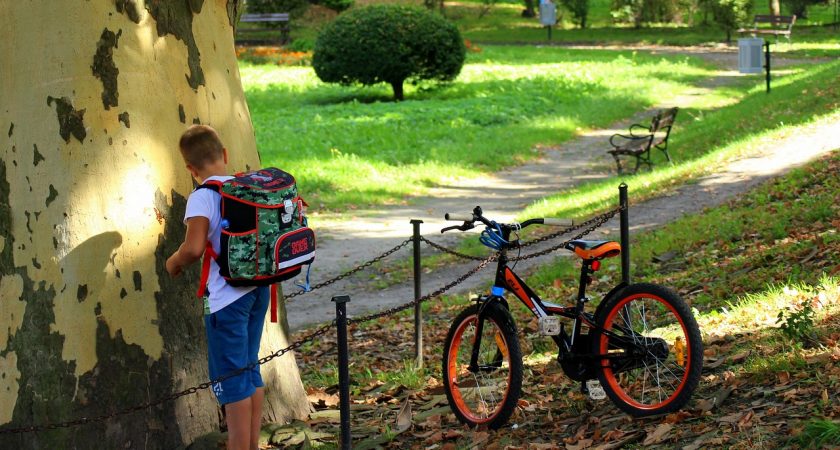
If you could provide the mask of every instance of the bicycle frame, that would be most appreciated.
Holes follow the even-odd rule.
[[[490,296],[478,299],[488,304],[494,301],[501,301],[507,307],[507,303],[502,296],[505,290],[510,291],[528,308],[537,319],[550,316],[561,316],[572,320],[572,333],[567,336],[564,331],[557,335],[551,336],[559,349],[561,358],[572,356],[577,358],[594,359],[611,359],[612,355],[572,354],[573,345],[580,339],[583,324],[592,329],[599,328],[594,322],[594,314],[585,312],[585,305],[589,300],[586,296],[586,287],[591,281],[591,274],[595,272],[592,267],[593,260],[582,260],[577,299],[574,306],[564,306],[544,301],[508,266],[507,249],[503,248],[499,250],[499,255],[493,290]],[[474,344],[469,367],[472,371],[478,369],[478,358],[480,347],[480,338]],[[481,336],[484,320],[481,308],[479,314],[476,335]],[[627,286],[623,280],[606,295],[605,299]],[[505,241],[509,240],[511,230],[503,227],[502,231]]]

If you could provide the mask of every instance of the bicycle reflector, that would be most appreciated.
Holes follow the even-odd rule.
[[[594,260],[591,265],[593,271],[597,271],[599,270],[601,266],[601,262],[598,260]]]

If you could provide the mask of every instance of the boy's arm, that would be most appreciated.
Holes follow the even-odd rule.
[[[207,236],[209,228],[209,219],[202,216],[194,216],[186,220],[187,229],[184,241],[176,252],[171,255],[167,260],[165,265],[168,273],[174,277],[180,275],[185,267],[199,260],[203,254],[207,243]]]

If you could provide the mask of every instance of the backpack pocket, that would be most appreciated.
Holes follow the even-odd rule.
[[[307,227],[301,227],[283,234],[277,240],[275,246],[275,258],[276,270],[281,273],[287,269],[304,264],[310,263],[314,260],[315,254],[315,236],[313,231]]]
[[[223,230],[221,238],[227,241],[227,249],[226,268],[228,273],[227,277],[234,279],[247,279],[257,277],[257,256],[254,250],[258,244],[258,239],[257,230],[253,230],[241,233],[231,233]],[[224,277],[224,268],[219,260],[221,269]]]

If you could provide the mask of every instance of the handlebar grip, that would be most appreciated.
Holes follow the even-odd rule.
[[[574,221],[570,219],[549,218],[545,218],[543,223],[546,225],[555,226],[566,227],[570,227],[574,225]]]
[[[453,214],[449,213],[445,213],[444,218],[448,221],[456,221],[471,222],[475,219],[473,215],[472,214],[468,215]]]

